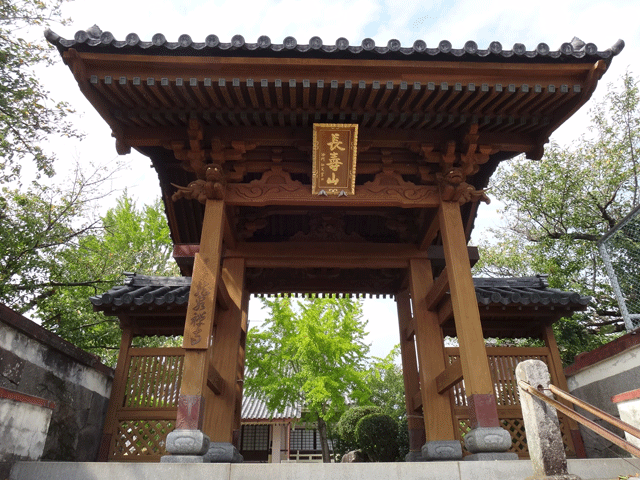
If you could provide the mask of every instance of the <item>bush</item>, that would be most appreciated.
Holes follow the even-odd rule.
[[[357,448],[355,431],[358,423],[364,416],[375,413],[381,413],[381,408],[376,406],[357,406],[349,409],[342,415],[337,425],[337,432],[340,438],[341,442],[351,449]]]
[[[394,461],[398,455],[398,426],[396,421],[388,415],[380,413],[374,413],[362,417],[358,422],[355,431],[356,441],[361,450],[367,454],[372,461],[377,462],[387,462]]]

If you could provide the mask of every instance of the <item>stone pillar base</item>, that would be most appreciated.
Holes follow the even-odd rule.
[[[208,451],[210,443],[209,437],[199,430],[176,429],[168,434],[166,442],[166,451],[172,455],[166,455],[161,458],[161,463],[203,463],[203,456]]]
[[[512,444],[511,434],[502,427],[478,427],[468,432],[464,437],[465,446],[467,450],[473,454],[480,453],[498,453],[508,451]]]
[[[439,441],[429,441],[425,443],[422,448],[422,456],[425,461],[437,461],[458,460],[462,459],[462,448],[460,442],[456,440],[443,440]]]
[[[422,455],[422,451],[409,451],[405,456],[404,461],[407,462],[421,462],[425,461],[425,460]]]
[[[208,450],[204,456],[204,463],[242,463],[244,459],[237,449],[230,443],[224,442],[212,442],[210,445]]]
[[[483,452],[481,453],[477,453],[465,456],[464,459],[466,461],[484,461],[507,460],[518,460],[519,458],[516,453],[502,452]]]

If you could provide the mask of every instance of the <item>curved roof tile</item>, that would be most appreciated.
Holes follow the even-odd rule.
[[[188,34],[180,35],[176,42],[169,42],[162,33],[155,34],[150,41],[143,41],[136,33],[131,33],[123,40],[116,40],[113,34],[94,25],[91,29],[77,31],[73,39],[65,39],[48,28],[45,32],[46,39],[61,51],[73,48],[80,50],[99,50],[105,52],[122,53],[135,51],[140,54],[157,55],[228,56],[268,57],[276,56],[323,58],[331,57],[340,58],[433,60],[446,61],[450,60],[527,62],[533,59],[537,62],[585,60],[591,62],[601,59],[610,59],[621,52],[625,41],[619,40],[610,48],[600,51],[595,44],[584,42],[576,37],[560,46],[558,50],[552,51],[547,44],[541,43],[529,51],[523,43],[515,43],[510,49],[504,48],[500,42],[492,41],[486,49],[480,49],[475,41],[467,41],[462,48],[453,48],[451,41],[443,40],[436,46],[430,47],[422,40],[417,40],[410,46],[403,46],[398,39],[390,39],[385,46],[377,46],[372,38],[366,38],[358,45],[351,45],[345,37],[338,38],[334,44],[325,44],[320,37],[314,36],[305,44],[290,36],[286,37],[282,43],[273,43],[267,35],[260,36],[255,43],[249,43],[240,35],[234,35],[229,43],[222,43],[216,35],[208,35],[203,42],[194,42]]]

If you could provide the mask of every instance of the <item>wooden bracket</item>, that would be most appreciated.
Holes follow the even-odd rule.
[[[436,385],[438,393],[441,394],[445,392],[450,389],[453,385],[459,382],[463,378],[462,365],[459,359],[454,362],[454,363],[446,367],[444,371],[439,374],[436,378]]]

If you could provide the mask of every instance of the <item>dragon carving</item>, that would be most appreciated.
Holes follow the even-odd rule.
[[[185,188],[175,184],[171,184],[178,189],[172,196],[172,200],[175,201],[182,198],[196,200],[204,204],[208,199],[215,200],[221,200],[224,198],[226,182],[221,165],[215,164],[209,164],[205,173],[205,179],[199,179],[192,182]]]

